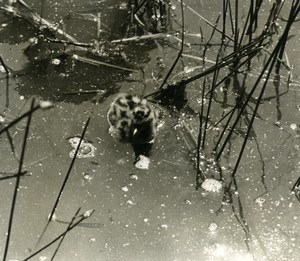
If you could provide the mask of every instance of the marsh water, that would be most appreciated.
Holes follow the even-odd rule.
[[[196,170],[190,151],[196,148],[192,137],[197,138],[199,122],[197,114],[200,110],[201,88],[202,81],[194,81],[186,87],[189,110],[177,113],[161,106],[164,116],[163,123],[151,152],[149,170],[137,169],[134,164],[134,155],[131,145],[117,142],[108,133],[107,111],[116,94],[126,92],[143,96],[157,90],[178,54],[180,43],[175,37],[146,41],[139,40],[121,46],[107,45],[99,61],[122,67],[116,68],[93,62],[95,58],[78,47],[55,42],[39,41],[39,31],[29,23],[0,9],[0,54],[11,75],[7,78],[4,69],[0,73],[0,123],[1,128],[29,110],[33,97],[37,105],[41,101],[51,101],[55,107],[48,110],[37,110],[32,116],[23,167],[27,173],[21,177],[10,239],[7,260],[23,260],[66,230],[79,206],[83,212],[94,208],[94,214],[67,234],[56,255],[54,260],[164,260],[293,260],[298,260],[300,253],[300,213],[299,202],[291,189],[300,175],[300,129],[299,68],[300,56],[298,45],[300,35],[298,22],[293,26],[286,50],[292,70],[292,80],[288,83],[289,71],[281,69],[280,82],[273,74],[268,83],[267,89],[238,169],[232,202],[224,204],[223,191],[217,193],[195,188]],[[79,42],[88,44],[102,39],[107,43],[121,39],[127,14],[125,1],[118,0],[100,1],[63,0],[59,2],[46,0],[42,1],[27,1],[28,5],[44,18],[59,26]],[[3,134],[0,138],[0,173],[1,177],[0,188],[0,256],[4,251],[5,243],[16,178],[3,179],[18,172],[19,162],[27,118],[9,129],[9,135]],[[184,54],[169,79],[170,83],[184,79],[202,71],[204,67],[201,57],[205,43],[210,37],[212,28],[189,9],[185,7],[185,41]],[[90,120],[84,139],[96,149],[91,157],[77,158],[55,211],[56,222],[50,222],[46,232],[42,234],[72,160],[69,139],[80,136],[89,116]],[[220,161],[223,179],[227,182],[233,169],[248,127],[244,118]],[[214,123],[231,108],[236,95],[230,82],[229,87],[224,85],[216,92],[210,120]],[[221,1],[185,0],[185,4],[214,24],[222,8]],[[267,53],[254,60],[246,76],[238,79],[251,87],[256,81]],[[172,25],[169,33],[177,37],[181,29],[180,3],[173,0],[171,9]],[[206,67],[215,64],[221,36],[216,32],[206,53]],[[207,133],[207,153],[212,152],[222,125],[217,128],[210,128]],[[30,260],[51,260],[58,243],[55,243]],[[287,4],[278,23],[278,31],[283,28],[289,9]],[[262,22],[268,14],[271,4],[264,2],[260,18]],[[246,111],[251,114],[257,97],[256,92]],[[239,9],[242,22],[247,11],[245,2]]]

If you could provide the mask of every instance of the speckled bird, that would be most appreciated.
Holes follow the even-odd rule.
[[[111,103],[107,116],[108,121],[110,125],[109,132],[117,141],[124,142],[129,142],[133,144],[142,144],[153,143],[155,138],[157,134],[158,122],[158,109],[151,104],[145,99],[138,97],[140,96],[123,93],[123,94],[118,95],[116,99]]]

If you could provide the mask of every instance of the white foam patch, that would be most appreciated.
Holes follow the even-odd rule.
[[[77,158],[85,158],[94,157],[95,155],[95,153],[96,147],[95,147],[90,143],[84,140],[82,140],[79,150],[77,154]],[[77,148],[79,144],[80,138],[78,137],[73,137],[68,140],[69,143],[73,149],[69,154],[70,158],[73,158],[75,154]]]
[[[201,185],[202,188],[207,191],[212,192],[219,192],[222,188],[222,183],[220,181],[213,179],[205,179],[205,180]]]
[[[135,164],[135,167],[139,169],[147,169],[149,168],[150,160],[149,158],[143,155],[141,155],[140,154],[139,159]]]

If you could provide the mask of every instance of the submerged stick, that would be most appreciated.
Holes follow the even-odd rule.
[[[31,105],[31,112],[28,116],[27,123],[24,135],[22,149],[20,157],[18,173],[17,172],[15,187],[13,196],[12,203],[9,220],[7,234],[6,241],[3,258],[3,261],[6,261],[10,240],[13,222],[14,213],[17,200],[18,190],[19,192],[20,179],[24,172],[22,171],[25,154],[26,147],[29,134],[29,130],[33,111],[34,105],[35,100],[33,98]]]

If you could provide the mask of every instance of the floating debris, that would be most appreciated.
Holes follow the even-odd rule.
[[[52,218],[51,215],[51,213],[50,213],[47,218],[48,221],[50,219],[51,216],[51,219],[51,221],[56,222],[57,221],[57,217],[55,213],[52,215]]]
[[[6,71],[4,67],[5,66],[0,65],[0,73],[4,73],[2,74],[6,73]]]
[[[61,62],[59,59],[55,58],[53,59],[52,59],[51,63],[54,65],[59,65]]]
[[[295,131],[296,129],[297,131],[297,124],[293,123],[291,125],[290,123],[290,128]]]
[[[129,191],[128,187],[125,186],[121,188],[123,190],[121,191],[128,192]]]
[[[93,210],[88,210],[84,212],[83,217],[86,218],[90,217],[93,213],[95,210],[91,209]]]
[[[190,200],[186,199],[184,201],[185,204],[189,205],[193,204],[192,203]]]
[[[126,203],[130,205],[136,205],[136,203],[135,203],[131,200],[127,200]]]
[[[265,198],[260,197],[256,199],[255,202],[256,203],[261,207],[262,207],[263,203],[266,201]]]
[[[150,160],[149,158],[143,155],[140,155],[138,160],[135,164],[135,167],[139,169],[147,169],[149,168]]]
[[[77,154],[77,158],[85,158],[94,157],[96,148],[90,143],[84,140],[82,140],[80,147],[80,148]],[[75,152],[79,143],[80,139],[79,137],[72,137],[74,138],[69,138],[68,142],[73,148],[73,149],[69,154],[70,158],[73,158],[75,154]]]
[[[50,108],[54,106],[52,102],[48,101],[40,101],[40,106],[42,109],[46,109]]]
[[[93,176],[91,174],[83,172],[83,179],[84,179],[90,182],[93,178]]]
[[[212,192],[218,192],[220,191],[222,187],[222,183],[220,181],[213,179],[208,179],[210,178],[206,179],[205,179],[203,183],[201,185],[202,188],[207,191]]]
[[[138,180],[138,176],[134,174],[132,174],[131,173],[130,178],[134,180]]]
[[[96,242],[96,239],[94,238],[90,238],[89,241],[90,243],[95,242]]]
[[[216,232],[219,227],[216,223],[210,223],[209,228],[208,226],[209,231],[213,233]]]

